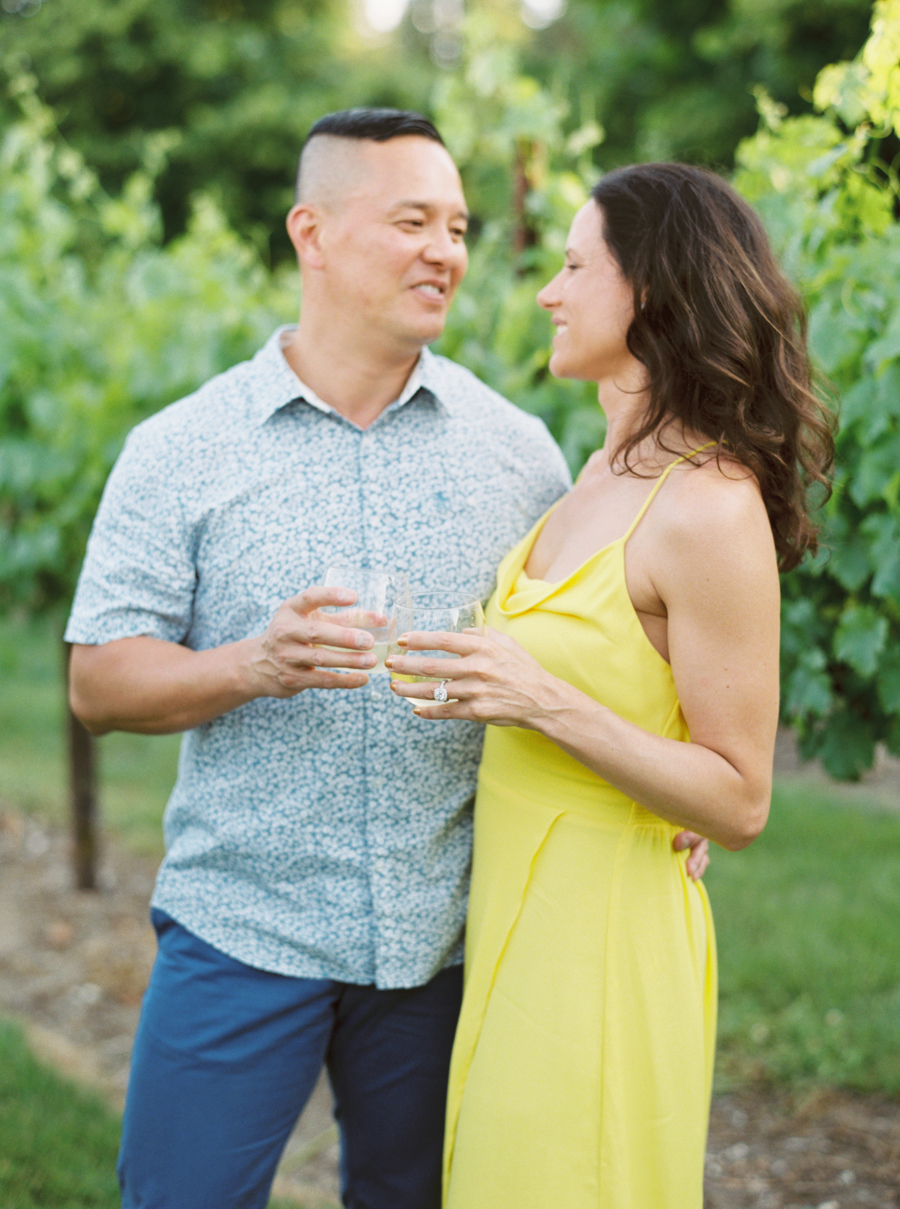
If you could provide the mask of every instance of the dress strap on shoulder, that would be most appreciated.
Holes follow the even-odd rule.
[[[688,459],[718,443],[714,440],[710,440],[702,445],[675,459],[664,469],[632,523],[625,534],[622,540],[626,542],[642,519],[657,493],[663,485],[672,469]]]

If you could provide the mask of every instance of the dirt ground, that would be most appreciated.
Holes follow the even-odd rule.
[[[0,1013],[21,1019],[36,1051],[64,1073],[95,1088],[119,1108],[124,1100],[131,1044],[155,946],[146,911],[156,866],[107,839],[102,860],[102,890],[88,894],[72,891],[66,835],[0,805]],[[707,1162],[706,1209],[900,1209],[900,1103],[828,1090],[798,1096],[750,1091],[715,1098]],[[275,1189],[278,1195],[320,1209],[338,1203],[337,1146],[327,1085],[323,1079],[287,1147]],[[889,768],[886,784],[893,798],[895,769]]]

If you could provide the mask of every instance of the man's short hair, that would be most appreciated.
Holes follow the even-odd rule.
[[[304,155],[312,140],[320,136],[349,140],[385,142],[398,137],[415,136],[427,138],[444,146],[444,141],[435,126],[426,118],[417,112],[385,108],[354,108],[328,114],[319,119],[309,130],[297,167],[295,190],[295,201],[299,202],[302,196],[301,179],[304,161]]]

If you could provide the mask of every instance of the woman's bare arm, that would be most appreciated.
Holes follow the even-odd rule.
[[[722,474],[690,471],[679,476],[677,498],[661,499],[643,523],[657,512],[652,560],[655,589],[667,612],[669,653],[676,689],[690,730],[691,744],[650,734],[545,670],[513,641],[501,635],[463,637],[455,641],[470,656],[453,669],[452,705],[429,704],[431,685],[394,684],[394,692],[420,699],[419,711],[426,718],[456,717],[537,729],[633,799],[677,825],[705,835],[727,848],[738,849],[751,842],[764,826],[768,814],[778,702],[779,587],[773,541],[762,501],[753,480],[726,479]],[[395,658],[397,671],[412,669]],[[419,649],[435,642],[423,636]],[[434,670],[445,676],[446,662]]]

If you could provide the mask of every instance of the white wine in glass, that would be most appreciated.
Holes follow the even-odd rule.
[[[398,645],[396,639],[409,632],[461,633],[474,630],[482,632],[485,624],[481,601],[469,594],[447,589],[436,589],[429,592],[415,593],[408,604],[395,605],[396,637],[389,645],[389,655],[406,655],[436,659],[458,659],[457,655],[439,649],[408,651]],[[407,682],[438,681],[447,677],[410,675],[391,671],[392,678]]]

